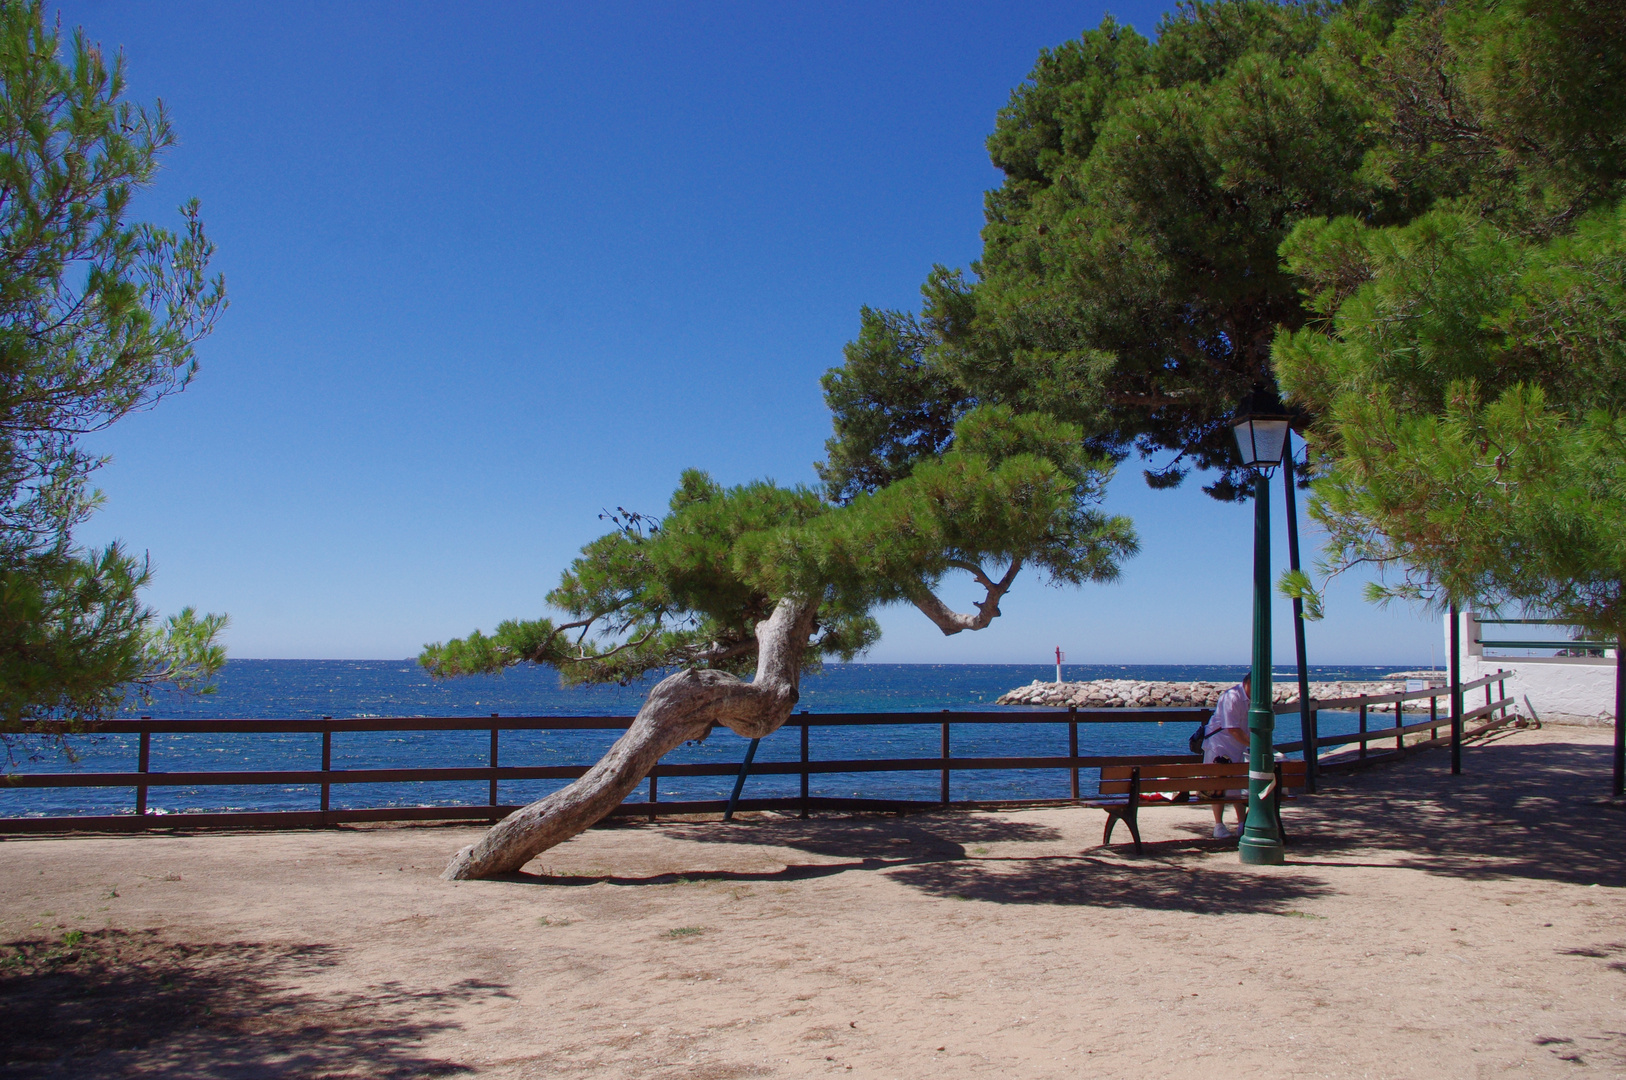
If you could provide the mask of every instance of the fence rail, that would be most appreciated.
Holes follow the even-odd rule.
[[[500,781],[578,779],[591,765],[500,765],[502,731],[625,730],[633,717],[486,717],[218,720],[116,719],[86,723],[76,731],[137,736],[137,769],[133,772],[59,773],[12,773],[0,782],[14,788],[134,788],[134,813],[0,818],[0,833],[34,833],[88,829],[126,831],[158,827],[310,827],[359,822],[498,819],[518,807],[498,801]],[[812,809],[893,811],[953,805],[971,807],[1064,804],[1081,799],[1080,770],[1136,762],[1172,763],[1195,760],[1193,755],[1080,755],[1079,725],[1147,722],[1196,723],[1211,715],[1208,709],[1172,708],[977,712],[796,714],[783,726],[800,730],[800,760],[753,762],[748,769],[753,776],[799,776],[800,796],[738,800],[737,809],[795,810],[805,817]],[[322,769],[155,772],[149,768],[153,734],[301,734],[321,735]],[[1451,694],[1449,688],[1313,702],[1316,711],[1359,709],[1361,731],[1313,738],[1318,749],[1356,745],[1358,760],[1366,760],[1370,742],[1395,739],[1386,757],[1439,743],[1438,728],[1452,725],[1449,715],[1440,715],[1436,699]],[[332,769],[334,734],[416,731],[489,731],[489,765],[465,767]],[[320,810],[149,813],[148,794],[155,787],[303,785],[319,789]],[[808,732],[823,726],[940,726],[942,750],[937,757],[811,760]],[[970,724],[1063,724],[1068,726],[1068,755],[954,757],[952,728]],[[483,805],[332,808],[333,785],[430,782],[487,782],[489,796]],[[950,776],[957,771],[1066,770],[1071,791],[1067,799],[950,800]],[[819,774],[936,772],[940,775],[939,800],[813,797],[809,779]],[[648,800],[624,802],[615,812],[620,817],[719,812],[730,804],[724,800],[658,801],[659,781],[666,778],[744,775],[741,766],[725,762],[660,763],[649,773]],[[1430,720],[1367,730],[1366,715],[1370,706],[1398,703],[1397,720],[1403,716],[1404,702],[1430,698]],[[1507,677],[1498,673],[1462,686],[1462,692],[1485,687],[1487,704],[1463,715],[1463,722],[1505,713],[1512,699],[1491,700],[1490,684]],[[1405,735],[1435,728],[1434,740],[1406,745]],[[1302,751],[1302,741],[1277,744],[1278,752]],[[40,723],[31,727],[42,734],[63,729]],[[1296,704],[1276,708],[1276,712],[1297,711]]]

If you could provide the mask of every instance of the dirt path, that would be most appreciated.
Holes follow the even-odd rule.
[[[634,826],[594,830],[543,856],[516,880],[446,884],[436,877],[449,854],[477,833],[465,828],[389,828],[302,833],[5,840],[0,849],[0,1055],[6,1075],[20,1077],[768,1077],[1445,1077],[1626,1075],[1626,808],[1607,802],[1607,732],[1569,728],[1515,733],[1466,753],[1468,776],[1449,778],[1443,751],[1353,778],[1289,811],[1290,865],[1243,869],[1230,846],[1206,840],[1207,811],[1147,811],[1147,856],[1097,848],[1104,814],[1080,810]]]

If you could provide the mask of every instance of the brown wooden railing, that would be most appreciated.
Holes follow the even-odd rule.
[[[625,730],[633,718],[623,717],[494,717],[165,720],[144,718],[107,720],[83,725],[85,733],[136,735],[138,768],[133,772],[44,772],[7,774],[0,783],[11,788],[132,788],[135,813],[0,818],[0,834],[82,830],[132,831],[151,828],[315,827],[357,822],[499,819],[517,807],[499,803],[499,781],[577,779],[592,765],[500,765],[501,731]],[[796,761],[754,761],[751,776],[799,776],[801,793],[795,797],[739,799],[738,810],[794,810],[805,816],[813,809],[898,811],[946,806],[985,807],[1067,804],[1087,795],[1080,789],[1080,770],[1136,762],[1170,763],[1194,760],[1193,755],[1080,755],[1078,725],[1147,722],[1195,724],[1211,715],[1208,709],[1073,709],[1033,711],[908,713],[795,714],[785,726],[800,731],[800,758]],[[1359,711],[1360,731],[1315,738],[1316,748],[1356,746],[1355,755],[1322,759],[1323,767],[1362,763],[1446,742],[1437,729],[1451,726],[1435,699],[1450,695],[1449,687],[1313,703],[1316,711]],[[305,733],[321,736],[321,769],[163,772],[149,769],[153,734],[282,734]],[[334,734],[415,731],[489,731],[489,764],[469,767],[333,769],[332,756]],[[148,794],[153,787],[307,785],[319,790],[319,810],[149,813]],[[937,757],[811,760],[808,732],[820,726],[940,726],[941,752]],[[489,797],[483,805],[333,808],[333,785],[485,780]],[[1067,724],[1069,739],[1068,755],[954,757],[952,728],[967,724]],[[955,771],[1061,769],[1070,774],[1068,799],[951,801],[950,778]],[[816,774],[938,772],[939,800],[813,797],[809,779]],[[619,816],[716,813],[729,806],[726,800],[659,801],[659,782],[670,777],[736,776],[742,767],[728,762],[659,763],[649,774],[646,800],[624,802],[614,813]],[[1464,713],[1463,722],[1490,720],[1467,737],[1507,722],[1511,698],[1491,699],[1490,685],[1508,676],[1500,673],[1463,685],[1463,692],[1485,687],[1486,705]],[[1396,704],[1396,726],[1368,730],[1368,710]],[[1404,724],[1404,703],[1428,698],[1430,719]],[[1369,743],[1395,739],[1386,754],[1369,754]],[[1277,744],[1278,752],[1297,752],[1305,745],[1302,741]],[[1432,738],[1408,743],[1405,737],[1428,729]],[[1277,707],[1277,712],[1298,711],[1295,704]]]
[[[625,730],[633,718],[622,717],[472,717],[287,720],[192,720],[120,719],[89,723],[81,729],[87,733],[138,736],[136,772],[11,773],[0,782],[14,788],[133,787],[135,814],[0,818],[0,833],[64,831],[78,829],[127,831],[159,827],[306,827],[358,822],[429,820],[496,820],[518,807],[498,803],[499,781],[578,778],[592,763],[536,766],[500,765],[501,731]],[[751,776],[796,775],[801,781],[798,797],[740,799],[738,809],[796,810],[805,816],[812,809],[901,811],[948,805],[951,773],[972,770],[1061,769],[1070,771],[1070,799],[951,801],[954,806],[1021,805],[1068,802],[1080,796],[1079,770],[1134,760],[1183,761],[1191,755],[1129,756],[1078,754],[1078,725],[1096,723],[1158,722],[1195,723],[1209,714],[1201,709],[1121,710],[1082,711],[796,714],[784,726],[801,732],[799,761],[754,761]],[[287,770],[155,772],[149,768],[152,735],[153,734],[310,733],[322,736],[321,770]],[[332,769],[332,741],[335,733],[481,730],[490,732],[489,765],[469,767]],[[154,787],[274,785],[318,787],[321,809],[214,813],[148,813],[147,794]],[[817,727],[928,725],[940,727],[942,751],[938,757],[811,760],[808,733]],[[330,795],[334,784],[487,781],[489,797],[484,805],[332,808]],[[1068,755],[968,757],[952,755],[952,729],[959,724],[1068,724]],[[810,777],[824,773],[939,772],[940,800],[814,797],[810,793]],[[735,776],[741,766],[724,762],[660,763],[649,773],[648,799],[623,803],[616,816],[710,813],[725,810],[726,800],[659,801],[659,780],[677,777]]]
[[[1499,671],[1461,685],[1463,695],[1483,688],[1486,704],[1472,709],[1464,708],[1459,727],[1453,732],[1448,703],[1453,690],[1448,685],[1412,691],[1334,699],[1312,699],[1312,735],[1321,769],[1364,764],[1429,747],[1448,744],[1454,738],[1473,738],[1502,726],[1513,719],[1509,712],[1516,702],[1506,695],[1505,684],[1513,672]],[[1354,733],[1320,736],[1316,733],[1316,721],[1320,711],[1357,712],[1359,728]],[[1429,716],[1424,720],[1405,723],[1406,704],[1426,700]],[[1372,711],[1393,709],[1395,724],[1374,728],[1369,725]],[[1302,752],[1306,743],[1302,739],[1275,745],[1278,752]],[[1321,758],[1320,751],[1329,747],[1345,748],[1355,746],[1354,754]],[[1274,706],[1277,715],[1300,712],[1297,702]],[[1383,753],[1372,753],[1370,744],[1394,739],[1394,747],[1385,747]],[[1406,742],[1406,736],[1428,731],[1430,737]],[[1447,698],[1447,707],[1442,713],[1438,699]],[[1467,725],[1484,721],[1470,731]],[[1440,736],[1440,728],[1448,729],[1448,735]]]

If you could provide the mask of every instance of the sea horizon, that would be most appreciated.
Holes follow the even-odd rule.
[[[435,679],[414,660],[313,660],[236,658],[228,661],[215,678],[215,692],[203,695],[159,691],[148,703],[132,697],[118,714],[173,718],[262,718],[492,715],[613,715],[636,712],[650,688],[666,673],[652,673],[627,685],[567,685],[553,669],[523,664],[499,674]],[[866,662],[825,663],[802,678],[800,709],[839,712],[881,712],[993,707],[999,695],[1036,681],[1054,682],[1055,664],[898,663]],[[1116,679],[1181,682],[1238,680],[1248,667],[1240,664],[1065,664],[1061,665],[1064,682]],[[1308,666],[1312,681],[1371,680],[1395,671],[1420,669],[1423,665],[1319,665]],[[1296,669],[1275,665],[1275,674],[1296,677]]]

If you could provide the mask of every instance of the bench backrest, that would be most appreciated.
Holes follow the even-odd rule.
[[[1144,793],[1201,791],[1244,788],[1248,785],[1248,765],[1244,763],[1189,763],[1163,764],[1148,763],[1137,765],[1115,765],[1101,767],[1100,795],[1127,795],[1131,787],[1132,770],[1140,769],[1140,791]],[[1288,790],[1304,789],[1306,770],[1303,760],[1289,760],[1276,763],[1281,767],[1283,787]]]

